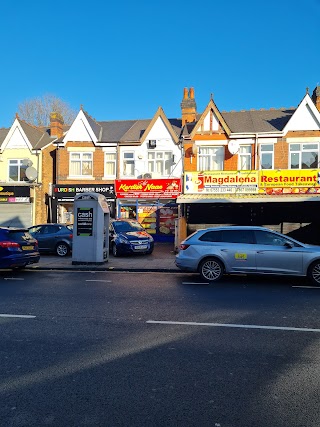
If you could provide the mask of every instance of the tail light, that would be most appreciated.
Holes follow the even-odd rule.
[[[70,234],[69,237],[71,240],[73,238],[73,234]]]
[[[20,248],[20,244],[16,242],[8,241],[3,241],[1,242],[0,243],[0,247],[5,248],[16,247]]]
[[[181,250],[185,250],[191,245],[187,244],[180,244],[180,248]]]

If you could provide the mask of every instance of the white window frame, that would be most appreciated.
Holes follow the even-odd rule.
[[[117,154],[116,150],[105,150],[104,155],[104,179],[115,178],[117,174]],[[114,166],[114,174],[108,174],[107,171],[107,163],[113,164]],[[107,159],[107,156],[111,154],[114,155],[114,159]]]
[[[123,151],[122,156],[122,175],[126,177],[135,177],[135,152],[133,151]],[[132,164],[132,173],[129,173],[125,170],[127,169],[126,164]],[[126,156],[130,156],[132,157],[127,157],[126,159]]]
[[[252,168],[252,146],[247,144],[248,145],[241,145],[239,146],[238,157],[238,170],[251,170]],[[250,168],[244,168],[242,164],[243,162],[244,161],[247,163],[249,163]],[[244,151],[247,150],[249,151]]]
[[[27,169],[28,166],[27,165],[23,165],[22,161],[24,160],[22,159],[9,159],[8,162],[8,181],[11,182],[24,182],[28,179],[21,179],[21,169]],[[10,178],[10,166],[18,167],[18,179],[16,180]]]
[[[262,170],[273,170],[274,168],[274,144],[270,143],[263,143],[259,144],[259,169]],[[266,154],[273,156],[272,157],[272,163],[271,168],[267,168],[263,167],[263,155]],[[272,149],[268,149],[268,147],[272,147]]]
[[[309,169],[318,169],[319,167],[319,142],[307,143],[302,142],[296,143],[294,142],[289,144],[289,151],[288,168],[291,169],[295,170],[304,169],[308,170]],[[310,166],[309,168],[302,168],[302,154],[305,153],[309,153],[314,152],[318,153],[317,154],[317,165]],[[291,155],[292,154],[298,154],[299,162],[299,164],[297,168],[292,168]]]
[[[69,156],[69,177],[73,177],[85,179],[94,177],[93,176],[93,152],[87,151],[70,151]],[[72,162],[80,162],[80,174],[72,174],[72,167],[71,169]],[[91,174],[84,174],[83,171],[83,163],[85,163],[86,162],[91,162]],[[72,159],[72,156],[76,154],[80,156],[79,159]],[[86,155],[90,155],[90,159],[86,159],[82,158]]]
[[[147,155],[147,169],[149,173],[153,173],[158,174],[165,177],[170,175],[172,171],[173,159],[173,152],[168,150],[148,150]]]
[[[220,170],[224,170],[225,152],[225,145],[216,145],[206,146],[198,145],[198,165],[197,169],[200,171],[208,170],[209,171]],[[203,163],[208,163],[208,167],[204,167]],[[215,167],[215,163],[218,165]]]

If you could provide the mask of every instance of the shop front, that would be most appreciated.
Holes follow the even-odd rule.
[[[74,199],[75,195],[87,192],[92,192],[104,195],[106,197],[110,212],[110,217],[115,217],[115,197],[114,184],[82,184],[76,185],[72,184],[56,184],[58,185],[53,185],[52,196],[48,201],[49,207],[49,213],[50,211],[48,222],[55,222],[73,224],[74,220]]]
[[[0,185],[0,226],[23,227],[28,227],[33,225],[33,206],[32,199],[30,196],[30,186],[27,185],[13,186]]]
[[[181,194],[181,179],[122,179],[115,181],[115,189],[117,201],[117,218],[133,218],[138,220],[148,232],[154,237],[155,241],[170,242],[174,242],[175,234],[175,221],[178,216],[178,206],[176,202],[177,197]]]
[[[309,170],[272,170],[250,171],[223,171],[193,172],[185,174],[184,193],[177,200],[184,208],[183,210],[187,225],[187,234],[193,233],[196,229],[211,226],[216,226],[224,224],[239,225],[259,225],[268,227],[308,243],[320,244],[320,224],[318,212],[320,205],[320,185],[318,181],[319,170]]]

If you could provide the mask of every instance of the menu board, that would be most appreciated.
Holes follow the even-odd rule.
[[[174,235],[175,233],[175,220],[178,216],[178,208],[177,206],[173,206],[167,207],[164,206],[159,209],[159,234]]]
[[[138,220],[141,224],[146,230],[149,234],[156,234],[157,222],[157,206],[139,206],[138,211]]]

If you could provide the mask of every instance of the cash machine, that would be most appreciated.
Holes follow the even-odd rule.
[[[109,231],[110,213],[107,201],[104,195],[92,192],[84,192],[86,193],[77,194],[74,199],[74,216],[73,237],[72,260],[72,265],[87,264],[103,264],[109,261]]]

